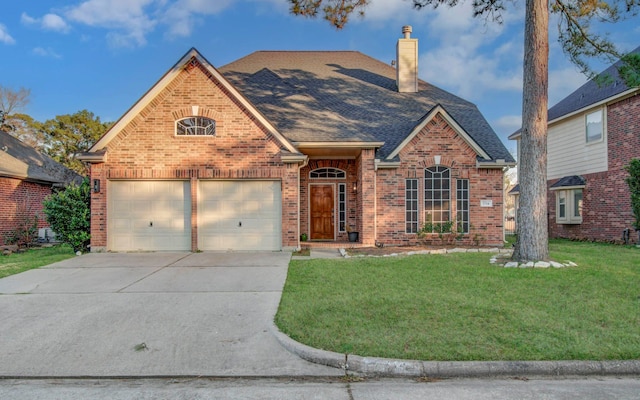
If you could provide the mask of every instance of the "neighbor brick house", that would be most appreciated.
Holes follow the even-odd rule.
[[[91,178],[96,190],[92,195],[92,250],[276,250],[300,247],[302,233],[312,242],[346,243],[348,230],[359,232],[359,245],[417,243],[417,231],[425,221],[455,220],[464,232],[461,242],[503,245],[503,169],[515,162],[475,105],[417,79],[417,42],[407,31],[399,41],[396,68],[354,51],[258,51],[218,69],[192,48],[81,158],[91,164]]]
[[[37,228],[42,229],[49,228],[43,210],[43,200],[57,188],[61,188],[71,182],[81,183],[80,176],[52,159],[48,156],[37,151],[6,132],[0,130],[0,245],[5,245],[5,236],[15,231],[18,226],[37,217]]]
[[[621,242],[625,228],[633,232],[634,219],[631,208],[631,195],[625,179],[628,175],[624,168],[632,158],[640,158],[640,87],[629,88],[618,75],[619,61],[599,75],[610,77],[610,83],[603,85],[591,80],[549,109],[548,116],[547,170],[549,231],[550,237],[558,237],[588,240]],[[509,137],[519,141],[520,131]],[[630,241],[637,242],[637,235],[631,234]],[[633,51],[640,52],[640,47]]]

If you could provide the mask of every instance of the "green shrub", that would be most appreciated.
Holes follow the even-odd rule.
[[[47,197],[44,202],[44,211],[48,222],[60,241],[67,243],[73,248],[74,252],[86,250],[90,242],[90,189],[89,180],[85,179],[81,185],[70,184],[62,191],[53,194]]]

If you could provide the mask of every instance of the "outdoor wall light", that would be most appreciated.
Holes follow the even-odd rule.
[[[99,193],[100,191],[100,180],[98,179],[94,179],[93,182],[93,192],[95,193]]]
[[[357,193],[357,182],[355,181],[354,180],[352,189],[354,193]]]

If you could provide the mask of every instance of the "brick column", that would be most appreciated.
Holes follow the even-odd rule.
[[[92,252],[105,251],[107,246],[107,194],[108,186],[105,177],[105,173],[104,164],[98,163],[96,164],[90,164],[91,210],[91,219],[90,232],[91,236],[90,243]],[[100,192],[96,193],[93,190],[93,180],[100,180]]]
[[[375,236],[376,182],[374,160],[375,154],[373,149],[363,149],[358,159],[358,193],[357,197],[358,209],[357,213],[358,215],[357,228],[360,232],[359,237],[362,244],[374,246],[376,238]]]

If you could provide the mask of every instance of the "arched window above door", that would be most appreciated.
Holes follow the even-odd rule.
[[[318,168],[310,171],[310,178],[313,179],[331,178],[338,179],[346,179],[346,172],[342,170],[334,168]]]

